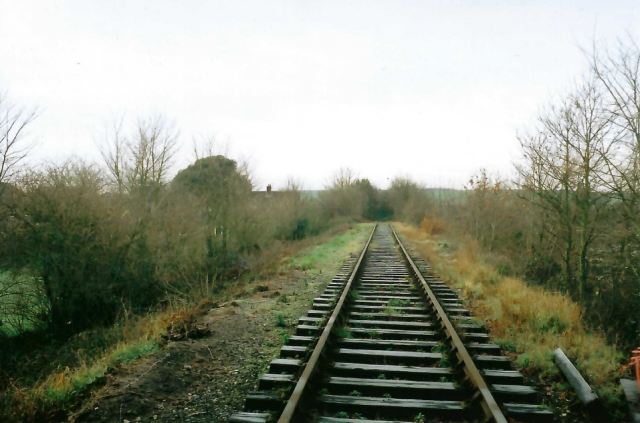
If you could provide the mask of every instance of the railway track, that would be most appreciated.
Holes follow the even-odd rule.
[[[359,257],[349,259],[306,315],[300,319],[295,333],[281,349],[280,357],[271,362],[269,372],[261,376],[258,391],[247,395],[244,412],[233,414],[229,423],[298,422],[340,423],[354,420],[383,422],[490,421],[501,423],[512,421],[550,421],[554,415],[540,403],[534,389],[524,384],[523,375],[512,369],[510,359],[503,355],[500,347],[491,342],[483,325],[472,319],[457,294],[434,276],[427,263],[420,259],[413,260],[390,225],[377,225]]]

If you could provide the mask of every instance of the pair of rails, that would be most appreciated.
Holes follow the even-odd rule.
[[[414,260],[406,250],[394,229],[389,225],[376,225],[359,256],[348,259],[322,295],[314,300],[313,308],[300,320],[295,333],[281,349],[280,358],[272,360],[269,372],[260,377],[260,391],[247,395],[245,411],[232,415],[229,423],[292,423],[296,422],[343,423],[359,420],[373,423],[447,421],[477,421],[503,423],[509,421],[547,421],[554,416],[545,406],[540,405],[535,389],[524,384],[523,375],[512,369],[510,359],[503,354],[500,347],[490,342],[486,329],[471,318],[457,294],[431,273],[429,266],[421,259]]]

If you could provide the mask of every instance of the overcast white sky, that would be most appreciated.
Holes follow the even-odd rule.
[[[41,107],[41,116],[32,126],[31,134],[38,139],[38,159],[60,159],[73,154],[95,160],[100,158],[94,140],[112,116],[124,113],[133,118],[162,112],[181,128],[183,149],[177,166],[184,167],[190,158],[191,134],[216,134],[220,140],[230,140],[233,154],[252,154],[260,180],[280,187],[288,175],[300,177],[308,190],[322,187],[330,173],[346,165],[382,188],[396,175],[407,174],[431,186],[459,186],[481,167],[507,174],[519,152],[515,132],[533,122],[540,106],[553,94],[563,90],[587,68],[578,46],[588,46],[594,39],[612,44],[629,31],[637,41],[640,33],[640,1],[544,1],[371,1],[240,1],[56,1],[0,0],[0,91],[7,91],[14,104]]]

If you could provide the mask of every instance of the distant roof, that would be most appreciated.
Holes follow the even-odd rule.
[[[319,199],[319,193],[323,191],[320,190],[301,190],[300,192],[302,198],[313,199]],[[270,195],[273,197],[285,194],[290,191],[278,191],[272,190]],[[256,194],[261,194],[267,196],[267,190],[257,190],[252,192]]]

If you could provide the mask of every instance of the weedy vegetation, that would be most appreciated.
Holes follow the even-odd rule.
[[[418,228],[398,224],[397,227],[416,250],[430,262],[435,272],[451,283],[453,287],[459,288],[468,300],[475,315],[485,320],[493,340],[508,350],[519,353],[517,364],[537,374],[543,379],[555,379],[560,377],[552,358],[552,351],[561,347],[601,396],[611,404],[619,401],[618,370],[624,357],[615,347],[608,344],[605,335],[587,327],[581,308],[562,294],[548,292],[539,287],[531,286],[519,279],[501,276],[494,267],[484,262],[479,255],[477,244],[472,241],[458,244],[451,238],[448,243],[459,245],[454,253],[443,253],[430,235]]]

